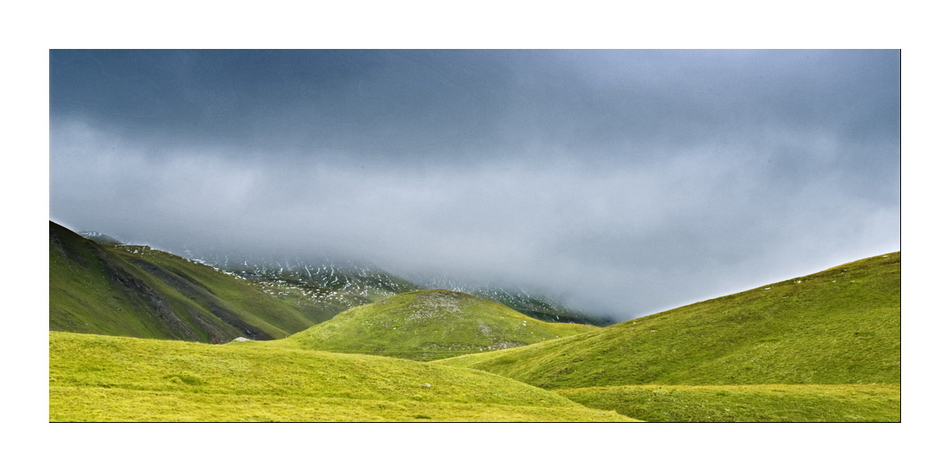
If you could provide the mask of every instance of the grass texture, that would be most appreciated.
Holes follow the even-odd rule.
[[[559,394],[589,407],[618,413],[652,422],[900,422],[900,384],[857,384],[851,385],[769,385],[701,386],[644,385],[554,390]]]
[[[393,358],[285,349],[268,342],[243,342],[222,345],[57,332],[50,332],[50,422],[94,422],[319,421],[440,421],[631,421],[627,416],[586,408],[554,393],[488,373]]]

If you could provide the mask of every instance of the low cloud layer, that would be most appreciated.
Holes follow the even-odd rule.
[[[815,271],[851,260],[900,249],[899,134],[899,54],[893,51],[485,51],[115,52],[55,51],[51,53],[50,218],[74,229],[100,231],[128,241],[145,242],[174,251],[186,248],[281,252],[308,257],[334,256],[369,261],[398,274],[437,274],[525,286],[568,301],[576,307],[625,319]]]

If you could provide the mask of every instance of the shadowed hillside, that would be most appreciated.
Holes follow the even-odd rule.
[[[276,339],[300,331],[322,320],[307,315],[263,292],[244,280],[202,264],[143,246],[103,246],[50,221],[49,227],[50,297],[49,312],[50,330],[221,343],[240,337],[255,339]]]

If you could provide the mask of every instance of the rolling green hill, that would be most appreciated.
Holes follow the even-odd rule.
[[[616,413],[589,409],[553,393],[489,373],[392,358],[286,349],[272,342],[238,342],[221,345],[56,332],[50,332],[50,422],[207,421],[400,421],[631,421]]]
[[[442,361],[447,365],[470,367],[497,373],[545,388],[569,388],[645,384],[693,385],[898,383],[900,379],[900,252],[853,262],[817,273],[637,319],[594,331],[508,351],[468,355]]]
[[[51,221],[49,231],[49,330],[166,339],[175,339],[219,343],[242,337],[254,339],[269,339],[280,338],[302,330],[326,318],[313,316],[265,293],[247,281],[205,265],[143,246],[104,246],[83,237]]]
[[[284,339],[278,343],[293,348],[391,356],[419,360],[439,359],[470,352],[499,350],[602,329],[588,325],[542,322],[517,312],[502,305],[459,292],[438,289],[404,293],[341,313],[331,320]]]
[[[900,421],[900,255],[899,251],[838,266],[821,272],[682,307],[591,332],[504,351],[466,355],[433,362],[437,364],[481,369],[549,389],[588,406],[613,411],[647,421],[708,422],[741,421],[860,421]]]

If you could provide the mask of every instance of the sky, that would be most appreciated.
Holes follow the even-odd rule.
[[[900,250],[900,52],[895,50],[50,50],[49,55],[49,218],[76,231],[95,231],[174,252],[210,250],[366,261],[402,276],[441,275],[466,280],[522,287],[561,300],[583,311],[628,319],[806,274],[862,258]]]

